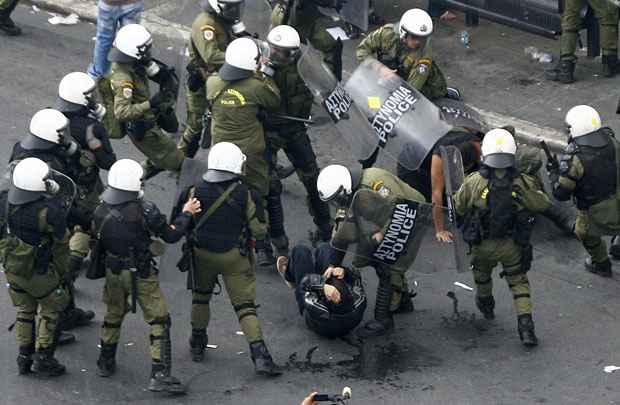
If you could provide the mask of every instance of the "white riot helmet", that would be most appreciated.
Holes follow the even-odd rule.
[[[343,194],[348,196],[352,193],[353,183],[352,175],[349,169],[342,165],[334,164],[335,165],[330,165],[321,170],[317,179],[317,187],[319,196],[322,201],[329,201]]]
[[[296,29],[287,25],[278,25],[269,32],[267,39],[269,46],[269,51],[268,60],[276,66],[294,63],[299,53],[301,41],[300,42],[300,37]]]
[[[139,60],[149,57],[149,53],[153,42],[151,33],[143,26],[139,24],[129,24],[120,28],[117,33],[115,38],[113,51],[118,51],[111,55],[109,59],[115,61],[128,62],[134,60]]]
[[[483,139],[481,147],[482,157],[482,163],[489,167],[501,169],[511,167],[515,165],[516,144],[514,138],[510,132],[505,129],[497,128],[486,133]]]
[[[416,37],[425,38],[431,35],[433,31],[433,22],[429,14],[425,11],[418,8],[407,10],[401,17],[399,25],[399,34],[402,41],[408,34]]]
[[[49,149],[66,141],[63,139],[69,135],[69,121],[65,115],[55,109],[47,108],[35,113],[30,122],[29,133],[20,143],[23,148],[28,149]]]
[[[57,192],[59,188],[58,184],[49,178],[50,170],[48,164],[37,158],[32,157],[21,160],[17,163],[13,170],[12,179],[12,183],[8,193],[8,202],[15,205],[22,205],[36,200],[42,197],[44,193],[53,193]]]
[[[210,182],[222,182],[234,179],[243,174],[243,167],[247,158],[238,146],[230,142],[219,142],[211,147],[208,157],[208,170],[203,176],[203,180]]]
[[[106,110],[102,105],[95,102],[94,93],[96,86],[96,82],[88,74],[81,72],[73,72],[64,76],[59,85],[58,92],[59,100],[58,105],[58,109],[63,112],[78,112],[86,108],[90,113],[92,117],[100,121],[105,116]]]
[[[238,38],[231,42],[226,49],[225,58],[225,63],[219,71],[220,77],[226,81],[233,81],[250,78],[259,67],[260,52],[257,44],[252,39],[246,38]]]
[[[115,162],[110,169],[108,173],[108,184],[106,189],[102,194],[102,200],[107,203],[113,205],[121,204],[126,202],[135,200],[141,198],[143,193],[142,188],[142,180],[144,173],[142,166],[137,162],[131,159],[122,159]]]
[[[241,19],[245,2],[245,0],[208,0],[208,4],[214,12],[228,22],[234,23],[231,28],[235,36],[247,30]]]
[[[577,138],[591,133],[598,130],[602,127],[601,119],[599,113],[592,107],[585,105],[579,105],[571,108],[567,113],[565,117],[565,123],[572,138]]]

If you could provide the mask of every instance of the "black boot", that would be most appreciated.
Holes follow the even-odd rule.
[[[17,359],[18,371],[19,375],[23,375],[31,373],[31,369],[33,362],[32,356],[35,350],[33,344],[28,346],[20,346],[18,355]]]
[[[275,265],[275,258],[274,258],[270,240],[268,239],[264,241],[264,245],[260,249],[257,245],[256,252],[256,265],[260,267],[267,267]]]
[[[585,262],[585,266],[586,270],[594,274],[604,277],[612,277],[611,262],[609,259],[599,263],[594,263],[591,257],[588,257]]]
[[[602,55],[602,72],[603,76],[609,78],[614,77],[618,73],[619,69],[618,56],[614,54],[610,55]]]
[[[535,334],[534,329],[534,323],[531,314],[518,315],[518,332],[521,340],[523,344],[527,347],[532,347],[538,345],[538,340]]]
[[[148,389],[154,392],[165,392],[169,394],[181,395],[186,393],[186,387],[175,377],[171,375],[172,362],[171,353],[172,351],[170,334],[171,320],[169,316],[165,325],[161,341],[161,361],[153,360],[150,383]]]
[[[67,332],[61,331],[59,335],[57,344],[58,346],[62,346],[74,343],[76,342],[76,338],[74,334]]]
[[[485,319],[490,320],[495,318],[494,312],[495,302],[493,295],[489,297],[476,297],[475,301],[477,307],[483,315]]]
[[[568,84],[575,82],[574,75],[575,66],[575,62],[569,59],[560,59],[557,65],[552,69],[545,72],[546,78],[549,80],[558,82]]]
[[[271,376],[278,376],[282,374],[282,370],[279,366],[275,364],[263,340],[251,343],[250,342],[250,347],[251,357],[255,367],[255,372],[260,375]]]
[[[18,27],[10,17],[10,15],[13,11],[17,5],[17,1],[15,1],[13,5],[7,9],[0,12],[0,31],[2,31],[6,34],[10,36],[17,36],[22,33],[21,29]]]
[[[277,237],[272,237],[271,240],[272,245],[276,248],[276,256],[288,256],[289,252],[289,240],[287,236],[286,235],[282,235]]]
[[[550,220],[561,230],[568,236],[574,236],[574,228],[576,219],[575,215],[572,210],[568,208],[565,204],[554,202],[550,208],[543,212],[543,215]]]
[[[609,251],[609,252],[611,256],[614,260],[620,260],[620,237],[616,236],[614,236],[611,241],[611,245]]]
[[[116,370],[116,366],[115,357],[117,349],[117,344],[106,344],[102,342],[100,344],[101,346],[99,359],[97,360],[97,364],[98,368],[97,373],[100,377],[109,377],[114,374]]]
[[[64,331],[73,329],[73,328],[85,326],[90,324],[95,315],[94,312],[89,310],[87,311],[80,308],[76,307],[74,299],[72,292],[71,294],[70,303],[61,314],[61,317],[59,325],[60,329]]]
[[[60,364],[54,356],[54,348],[52,345],[51,347],[40,349],[35,353],[34,360],[32,370],[37,373],[50,377],[59,376],[65,373],[66,370],[64,365]]]
[[[197,362],[203,362],[205,355],[205,350],[208,343],[208,337],[205,328],[201,329],[192,329],[192,334],[189,340],[190,351],[192,356],[192,361]]]
[[[390,306],[393,288],[392,288],[390,280],[389,273],[383,276],[378,274],[382,272],[388,272],[388,270],[381,270],[377,269],[377,273],[380,278],[375,306],[375,319],[367,322],[363,327],[358,330],[357,335],[361,338],[375,337],[384,335],[393,330],[394,326],[392,315],[390,311]]]
[[[408,291],[403,291],[405,292],[400,292],[401,297],[397,308],[391,311],[394,314],[412,313],[414,310],[414,305],[412,299],[417,293],[412,293]]]

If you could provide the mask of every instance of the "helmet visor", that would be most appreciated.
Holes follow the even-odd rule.
[[[483,163],[487,166],[494,168],[500,169],[512,167],[515,165],[515,155],[507,153],[493,153],[483,157]]]
[[[277,46],[273,44],[270,44],[269,49],[269,53],[268,58],[274,65],[279,66],[290,65],[296,61],[300,52],[300,49],[296,47],[292,48],[288,48]]]

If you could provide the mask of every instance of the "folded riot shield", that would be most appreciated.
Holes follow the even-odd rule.
[[[252,35],[256,34],[259,38],[266,39],[270,29],[272,8],[267,0],[253,0],[251,1],[246,1],[242,15],[242,20],[246,26],[246,31]]]
[[[465,128],[477,133],[487,133],[487,124],[479,113],[470,107],[466,105],[463,101],[445,98],[443,98],[435,101],[435,105],[439,108],[445,120],[454,127],[458,127]]]
[[[390,69],[375,59],[368,58],[358,66],[343,88],[370,124],[374,137],[371,142],[372,147],[380,146],[385,154],[409,170],[417,170],[437,142],[452,129],[452,125],[443,117],[439,108]],[[359,141],[366,142],[369,136],[364,135]],[[409,153],[403,154],[404,149]]]
[[[199,182],[202,178],[203,174],[207,171],[207,164],[205,160],[202,160],[190,158],[185,158],[182,165],[177,186],[177,192],[175,195],[175,201],[172,203],[176,203],[176,202],[183,191]]]
[[[370,0],[347,0],[340,11],[340,16],[347,22],[353,25],[361,30],[365,32],[368,31]]]
[[[298,62],[298,71],[307,86],[311,91],[316,101],[331,119],[333,128],[350,147],[350,153],[356,158],[362,160],[368,159],[373,153],[378,144],[373,130],[366,117],[354,103],[351,97],[334,76],[329,67],[324,64],[322,53],[310,46],[304,46],[302,55]]]
[[[459,150],[454,146],[440,146],[440,153],[442,161],[443,171],[445,182],[445,192],[448,204],[448,216],[450,224],[450,230],[453,235],[453,243],[456,267],[458,272],[465,272],[469,270],[468,244],[464,241],[462,233],[458,226],[457,221],[453,197],[463,183],[464,177],[464,172],[462,160]]]
[[[398,268],[405,271],[412,265],[417,255],[427,229],[432,226],[432,205],[422,202],[414,201],[395,194],[385,195],[379,190],[361,189],[354,194],[346,211],[346,217],[338,223],[336,231],[332,238],[331,243],[335,249],[346,252],[350,252],[354,255],[353,264],[358,267],[377,266]],[[423,272],[435,272],[435,269],[414,268],[412,270]]]

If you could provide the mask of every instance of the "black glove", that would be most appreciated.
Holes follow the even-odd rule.
[[[165,105],[166,103],[167,105],[167,101],[165,96],[159,92],[152,96],[149,101],[152,109],[157,110],[164,109]]]

